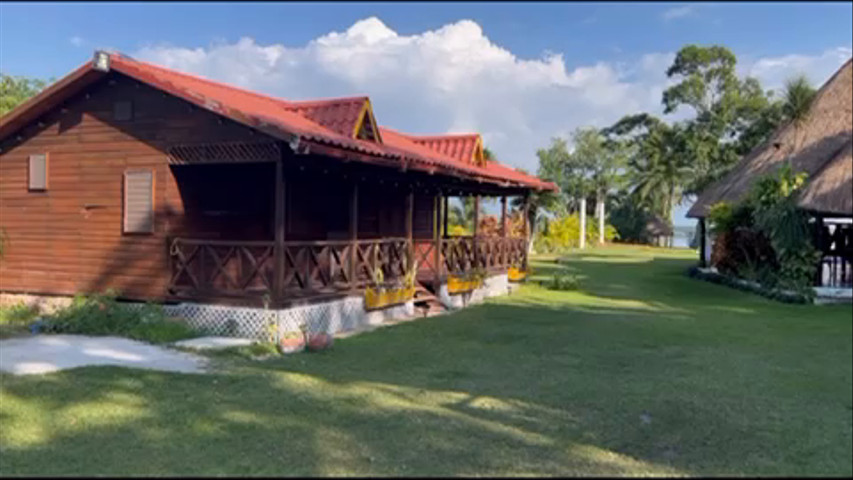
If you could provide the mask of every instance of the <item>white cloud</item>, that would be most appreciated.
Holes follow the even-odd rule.
[[[773,89],[777,91],[783,87],[785,80],[799,74],[804,74],[810,81],[815,88],[820,86],[846,61],[853,55],[853,50],[849,47],[837,47],[812,56],[801,54],[793,54],[776,57],[768,57],[757,59],[753,61],[747,59],[741,63],[740,73],[756,77],[760,80],[765,89]]]
[[[69,38],[69,42],[75,47],[79,47],[83,46],[86,42],[85,41],[82,37],[78,36],[73,36]]]
[[[569,134],[576,126],[607,126],[624,115],[644,111],[661,114],[661,93],[671,82],[664,76],[674,53],[650,53],[627,63],[598,62],[590,65],[568,65],[560,53],[544,53],[541,58],[523,59],[490,41],[476,22],[463,20],[414,35],[400,35],[373,16],[355,23],[346,31],[328,33],[301,46],[261,45],[246,37],[233,43],[219,42],[204,49],[165,45],[151,45],[133,54],[138,58],[288,99],[300,99],[365,94],[371,97],[378,123],[412,133],[480,131],[490,149],[504,162],[536,171],[536,149],[547,145],[552,136]],[[748,67],[767,79],[775,71],[768,59],[758,59]]]
[[[659,111],[659,91],[665,80],[661,63],[643,59],[626,70],[606,62],[570,67],[560,54],[549,53],[535,59],[523,59],[490,41],[476,22],[463,20],[414,35],[400,35],[373,17],[354,23],[347,31],[329,33],[302,46],[260,45],[250,38],[243,38],[234,43],[219,43],[203,49],[164,45],[147,46],[134,54],[138,58],[289,99],[367,94],[371,97],[378,123],[414,133],[480,131],[492,150],[505,162],[532,170],[536,168],[535,149],[546,146],[551,136],[564,135],[581,125],[607,126],[625,114],[648,110]]]
[[[684,6],[680,7],[676,7],[665,10],[662,14],[662,18],[665,20],[672,20],[689,16],[693,15],[695,12],[695,8],[691,6]]]

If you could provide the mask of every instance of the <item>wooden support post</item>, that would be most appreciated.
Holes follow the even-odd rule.
[[[357,264],[358,246],[357,242],[358,232],[358,186],[357,179],[354,179],[352,183],[349,218],[350,254],[349,276],[350,282],[350,288],[353,290],[357,289]]]
[[[439,290],[441,282],[441,274],[442,270],[441,265],[441,246],[440,223],[440,200],[441,194],[440,192],[434,196],[433,205],[433,235],[434,243],[433,262],[435,274],[434,283],[434,292],[437,294]]]
[[[507,233],[506,223],[507,217],[507,198],[505,195],[501,197],[501,224],[500,228],[501,242],[501,249],[500,247],[501,256],[500,260],[502,266],[506,267],[507,253],[507,245],[506,241]]]
[[[274,252],[275,264],[272,299],[275,301],[281,300],[283,296],[285,261],[285,234],[286,230],[285,218],[286,212],[285,179],[283,169],[283,159],[279,158],[276,163],[275,169],[274,218]]]
[[[527,272],[528,264],[528,254],[530,247],[530,243],[531,235],[529,223],[530,196],[529,192],[524,195],[523,206],[523,213],[524,231],[525,245],[522,262],[522,270]]]
[[[475,264],[475,268],[479,268],[481,263],[478,238],[479,232],[479,219],[480,199],[479,195],[475,195],[474,199],[473,226],[473,243]]]
[[[706,258],[706,224],[704,218],[700,218],[698,222],[699,248],[699,267],[704,269],[707,265]]]
[[[414,199],[414,191],[410,188],[406,196],[405,209],[406,207],[405,226],[405,231],[408,244],[407,247],[408,254],[407,269],[412,269],[414,266],[414,259],[415,255],[413,237],[413,221]]]
[[[443,210],[444,214],[443,219],[443,234],[444,238],[447,238],[449,234],[448,222],[449,214],[448,216],[449,208],[449,196],[445,195],[443,198]]]

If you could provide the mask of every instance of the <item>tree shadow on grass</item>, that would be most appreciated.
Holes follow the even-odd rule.
[[[816,332],[788,321],[787,333],[765,328],[758,315],[739,313],[727,317],[698,301],[724,300],[719,292],[696,294],[697,304],[678,302],[667,291],[624,279],[645,275],[627,264],[601,266],[588,259],[580,269],[587,279],[581,292],[552,292],[533,286],[515,295],[447,315],[411,322],[338,341],[332,350],[315,354],[300,354],[263,362],[233,361],[227,370],[211,375],[181,375],[112,368],[86,368],[39,377],[0,377],[3,474],[348,475],[462,475],[813,474],[849,474],[850,436],[828,434],[834,426],[850,424],[849,374],[839,382],[836,366],[850,359],[849,334],[832,329]],[[691,280],[675,274],[684,262],[657,259],[643,265],[678,295],[691,297],[674,284]],[[630,289],[607,289],[612,278]],[[767,311],[766,306],[748,300],[748,308]],[[721,305],[742,308],[743,301]]]

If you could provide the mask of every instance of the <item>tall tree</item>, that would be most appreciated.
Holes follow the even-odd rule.
[[[44,88],[46,84],[44,80],[19,76],[12,76],[0,73],[0,116],[4,115],[26,100],[40,92]]]
[[[692,159],[694,175],[686,186],[686,191],[694,194],[724,173],[738,160],[740,151],[755,145],[743,145],[738,142],[742,133],[761,116],[769,104],[768,95],[762,90],[758,81],[752,78],[738,79],[735,69],[737,62],[736,57],[727,47],[687,45],[677,53],[672,65],[667,70],[667,76],[678,82],[664,91],[662,101],[665,113],[671,113],[682,107],[691,108],[695,114],[684,130],[686,154]],[[759,140],[767,132],[750,132],[749,141]]]
[[[687,153],[690,138],[684,125],[677,124],[672,126],[649,114],[638,114],[624,117],[612,126],[601,130],[610,142],[628,144],[625,150],[628,159],[627,163],[628,169],[627,175],[632,186],[631,195],[644,207],[665,219],[671,226],[673,206],[679,202],[687,184],[694,172]]]

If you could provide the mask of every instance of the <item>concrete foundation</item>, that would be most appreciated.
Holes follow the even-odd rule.
[[[500,274],[486,278],[482,287],[476,289],[469,292],[454,294],[449,293],[446,284],[442,284],[438,293],[438,299],[447,309],[457,309],[482,302],[486,298],[508,294],[510,288],[507,274]]]

